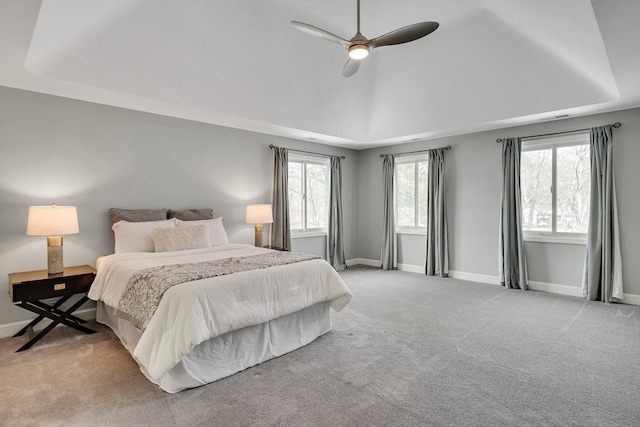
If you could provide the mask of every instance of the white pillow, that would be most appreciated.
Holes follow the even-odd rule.
[[[180,227],[189,226],[199,224],[206,224],[209,229],[209,240],[211,247],[229,244],[228,238],[222,222],[222,217],[211,219],[206,220],[186,221],[178,220],[177,226]]]
[[[155,245],[150,233],[157,228],[176,227],[176,219],[167,220],[142,222],[135,222],[119,221],[112,226],[115,237],[115,253],[138,252],[154,252]]]
[[[210,247],[209,236],[209,227],[205,224],[199,224],[197,225],[186,226],[171,228],[156,228],[151,232],[151,236],[155,244],[155,252],[167,252],[206,248]]]

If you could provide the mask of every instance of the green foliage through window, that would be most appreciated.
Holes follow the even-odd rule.
[[[326,229],[328,224],[329,191],[330,175],[328,164],[321,161],[299,160],[292,156],[288,165],[288,184],[290,223],[291,231],[302,231]]]
[[[589,135],[585,133],[524,142],[521,158],[521,186],[523,230],[527,232],[548,233],[552,234],[573,233],[583,234],[587,232],[589,217],[590,189],[590,160]]]
[[[402,228],[425,228],[427,215],[428,165],[425,155],[418,159],[404,159],[397,161],[395,166],[396,180],[396,226]]]

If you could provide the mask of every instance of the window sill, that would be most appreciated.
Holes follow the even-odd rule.
[[[525,242],[548,243],[557,244],[586,245],[586,238],[582,237],[551,236],[549,235],[525,235],[523,239]]]
[[[327,231],[306,231],[304,232],[292,232],[291,237],[293,239],[307,238],[318,237],[323,237],[327,235]]]
[[[426,229],[416,229],[406,228],[402,228],[400,229],[396,229],[396,234],[415,235],[421,235],[426,236],[427,232],[426,233]]]

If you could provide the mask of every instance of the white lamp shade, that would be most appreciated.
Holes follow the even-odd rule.
[[[79,229],[76,206],[57,206],[54,204],[51,206],[30,206],[28,212],[27,235],[46,236],[56,236],[79,233]]]
[[[270,204],[256,204],[254,205],[248,205],[246,208],[246,223],[253,224],[266,224],[273,223],[272,208]]]

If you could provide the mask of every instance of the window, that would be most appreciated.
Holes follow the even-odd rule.
[[[288,165],[288,189],[291,232],[320,231],[326,230],[328,223],[328,215],[330,188],[330,171],[328,159],[290,154]]]
[[[541,139],[523,141],[521,160],[521,176],[522,220],[525,240],[564,243],[585,243],[589,218],[590,188],[590,149],[588,132]]]
[[[395,187],[396,211],[396,225],[399,232],[413,230],[418,231],[422,231],[426,230],[427,209],[427,198],[428,160],[425,154],[418,156],[404,157],[397,159],[395,165],[396,183]]]

